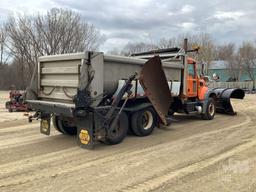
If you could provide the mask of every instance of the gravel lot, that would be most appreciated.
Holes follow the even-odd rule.
[[[246,95],[245,100],[234,100],[233,104],[238,116],[232,116],[217,114],[214,120],[210,121],[201,120],[199,116],[176,115],[177,121],[169,127],[155,130],[151,136],[141,138],[129,135],[120,145],[110,146],[100,144],[92,151],[79,148],[76,143],[75,137],[62,135],[52,129],[52,136],[44,136],[39,133],[39,122],[28,123],[23,113],[10,113],[4,108],[4,104],[8,97],[8,92],[0,92],[0,191],[84,191],[168,191],[172,192],[197,191],[207,192],[220,191],[256,191],[256,95]]]

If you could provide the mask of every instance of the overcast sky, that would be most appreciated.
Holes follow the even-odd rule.
[[[10,13],[15,12],[30,14],[37,12],[45,13],[46,10],[54,7],[61,8],[69,8],[80,12],[88,22],[93,24],[105,35],[106,39],[105,43],[101,46],[101,50],[106,51],[115,48],[122,48],[126,43],[139,41],[150,42],[155,42],[164,37],[167,38],[176,36],[180,34],[191,32],[196,33],[206,32],[212,35],[215,40],[219,43],[233,41],[239,44],[244,40],[251,40],[256,39],[256,0],[250,0],[192,0],[190,1],[178,0],[90,0],[5,0],[0,0],[0,22],[4,21]]]

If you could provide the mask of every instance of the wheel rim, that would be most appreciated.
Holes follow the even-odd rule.
[[[113,140],[117,140],[123,136],[126,131],[126,129],[122,121],[123,117],[122,119],[121,115],[112,130],[110,130],[108,135],[107,138]],[[114,120],[113,118],[112,122]],[[124,115],[123,113],[122,115]]]
[[[146,111],[143,113],[142,120],[143,129],[146,130],[150,129],[153,123],[153,116],[151,112],[150,111]]]
[[[64,126],[69,127],[75,127],[75,126],[74,122],[71,121],[67,119],[64,119],[62,122]]]
[[[58,127],[60,131],[61,132],[68,135],[75,135],[77,130],[77,129],[73,121],[68,118],[64,118],[62,119],[58,117],[57,121]]]
[[[208,110],[209,114],[212,116],[213,116],[215,112],[215,108],[213,103],[210,103]]]
[[[113,130],[111,132],[111,136],[109,137],[113,138],[116,138],[120,136],[122,131],[123,131],[120,123],[120,120],[118,120],[117,124]]]

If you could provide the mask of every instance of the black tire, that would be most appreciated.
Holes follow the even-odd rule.
[[[125,112],[122,112],[120,115],[117,125],[116,129],[112,131],[114,132],[112,133],[105,138],[105,141],[103,141],[105,144],[112,145],[118,144],[123,141],[123,140],[126,136],[128,131],[129,125],[129,123],[127,115]]]
[[[173,116],[175,112],[171,109],[168,111],[168,115],[170,116]]]
[[[157,116],[155,110],[151,107],[149,107],[142,110],[138,111],[133,114],[132,113],[131,124],[132,122],[131,126],[132,130],[136,136],[146,136],[150,135],[153,131],[157,124]]]
[[[10,105],[11,105],[10,101],[7,101],[5,104],[5,108],[8,109],[10,109]]]
[[[64,134],[69,135],[76,135],[77,133],[77,128],[74,124],[74,122],[70,119],[64,117],[62,118],[59,116],[54,115],[52,119],[53,124],[56,130]]]
[[[55,129],[59,132],[63,133],[59,127],[58,122],[58,118],[59,120],[58,116],[54,115],[53,114],[52,121],[53,125]]]
[[[216,111],[216,107],[215,102],[213,98],[209,98],[206,105],[206,113],[204,114],[202,114],[202,118],[205,120],[210,120],[214,119],[214,118]]]

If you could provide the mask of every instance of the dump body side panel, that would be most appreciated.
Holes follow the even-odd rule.
[[[144,63],[148,60],[121,56],[104,55],[103,53],[97,52],[87,52],[83,53],[65,54],[61,55],[45,56],[39,58],[37,78],[38,82],[36,89],[32,81],[33,87],[32,88],[37,94],[37,99],[33,98],[32,100],[38,100],[62,103],[68,103],[72,104],[74,96],[77,94],[77,89],[85,87],[88,81],[88,72],[94,73],[94,77],[90,85],[89,90],[92,97],[97,97],[103,94],[103,93],[112,96],[117,89],[119,80],[125,79],[135,72],[140,72]],[[167,81],[174,82],[181,82],[181,71],[183,67],[183,60],[179,59],[175,59],[175,60],[162,63]],[[173,83],[174,86],[177,83]]]
[[[115,56],[105,55],[104,58],[104,89],[110,93],[108,94],[113,94],[116,90],[118,85],[118,81],[126,78],[131,74],[135,72],[140,72],[142,68],[146,61],[147,60],[119,56]],[[180,82],[181,80],[181,69],[183,68],[182,61],[180,60],[176,60],[172,62],[164,62],[163,65],[164,70],[166,77],[168,81],[175,81]]]

